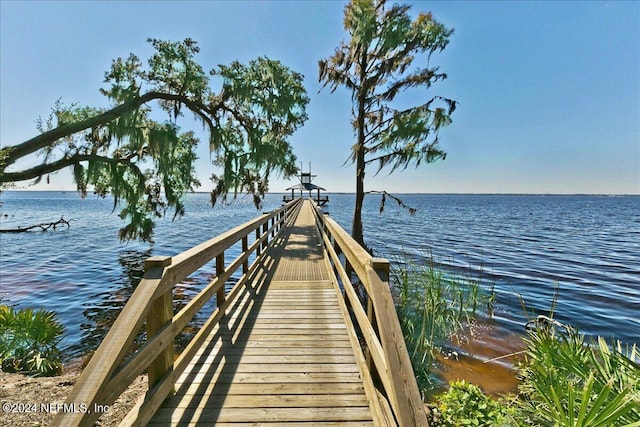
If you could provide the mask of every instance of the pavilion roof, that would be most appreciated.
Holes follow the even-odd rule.
[[[309,190],[307,191],[314,190],[318,190],[326,191],[325,189],[317,185],[310,183],[301,183],[294,186],[287,188],[286,191],[293,190]]]

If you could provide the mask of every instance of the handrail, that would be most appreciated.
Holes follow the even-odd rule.
[[[428,426],[426,415],[396,311],[389,284],[389,262],[385,259],[373,257],[350,236],[331,218],[316,207],[314,211],[316,219],[316,224],[322,236],[331,263],[342,285],[346,304],[358,324],[366,345],[364,351],[371,376],[378,378],[395,422],[399,427]],[[364,287],[366,307],[363,303],[351,281],[349,270],[353,270]],[[340,253],[344,254],[346,266],[341,263]]]
[[[293,222],[301,205],[301,199],[297,199],[276,210],[264,214],[210,240],[173,257],[156,256],[145,260],[145,272],[143,278],[82,373],[53,422],[53,426],[91,426],[100,416],[132,382],[135,378],[147,369],[148,373],[149,391],[127,416],[121,425],[144,425],[172,390],[178,377],[184,370],[206,334],[220,319],[244,284],[256,269],[269,242],[273,242],[282,227]],[[216,277],[179,312],[173,315],[172,288],[214,258],[216,262]],[[174,339],[215,293],[218,307],[178,358],[174,360],[173,347]],[[147,341],[132,355],[124,360],[146,319]],[[225,250],[238,243],[242,245],[241,254],[226,267],[224,258]],[[241,268],[243,274],[230,292],[225,294],[225,284],[234,272]],[[254,251],[257,257],[250,266],[248,261]],[[255,230],[255,240],[249,246],[249,237]]]

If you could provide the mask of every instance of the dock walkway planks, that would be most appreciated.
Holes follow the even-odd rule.
[[[284,229],[267,252],[261,269],[244,289],[194,358],[175,386],[175,395],[168,399],[156,413],[149,425],[284,426],[373,426],[372,416],[340,306],[334,289],[332,273],[325,258],[309,201],[305,201],[293,225]]]

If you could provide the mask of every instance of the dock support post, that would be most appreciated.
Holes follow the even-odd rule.
[[[147,337],[151,337],[157,333],[164,327],[166,323],[171,322],[173,317],[173,303],[172,288],[154,300],[151,305],[147,318]],[[148,368],[148,378],[149,388],[151,388],[163,378],[168,371],[172,369],[174,361],[174,356],[173,343],[167,343],[166,348],[150,364]],[[155,256],[145,260],[144,267],[146,272],[153,268],[164,268],[170,266],[173,258],[164,256]]]

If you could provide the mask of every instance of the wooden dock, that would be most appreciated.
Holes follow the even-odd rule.
[[[68,400],[108,404],[143,370],[149,371],[149,391],[123,421],[121,425],[223,426],[401,426],[428,425],[401,334],[387,283],[375,271],[376,266],[389,269],[387,261],[373,259],[309,201],[295,200],[276,212],[268,214],[175,257],[157,257],[149,260],[143,285],[149,285],[144,297],[133,295],[119,318],[125,317],[122,326],[117,321],[92,359]],[[206,263],[208,259],[215,259],[216,279],[179,313],[173,314],[171,296],[172,286]],[[173,355],[173,338],[212,295],[217,299],[218,308],[178,358]],[[147,343],[131,357],[107,349],[128,347],[144,318],[147,324]],[[99,414],[62,414],[56,420],[56,425],[92,425]],[[337,253],[342,252],[367,292],[367,298],[359,297]],[[242,254],[229,265],[225,264],[224,250],[235,243],[242,244]],[[242,277],[230,292],[225,293],[224,284],[235,270],[242,271]],[[255,230],[255,241],[250,245],[249,238]],[[256,260],[248,266],[252,253]]]
[[[260,275],[247,286],[238,300],[239,310],[234,310],[225,315],[176,384],[176,394],[164,404],[151,421],[151,425],[196,425],[200,422],[222,426],[253,425],[275,422],[298,426],[311,421],[328,421],[333,425],[356,426],[373,425],[371,414],[338,300],[330,279],[331,273],[323,253],[311,206],[306,202],[293,225],[285,230],[266,254],[265,264],[270,265],[268,272]]]

